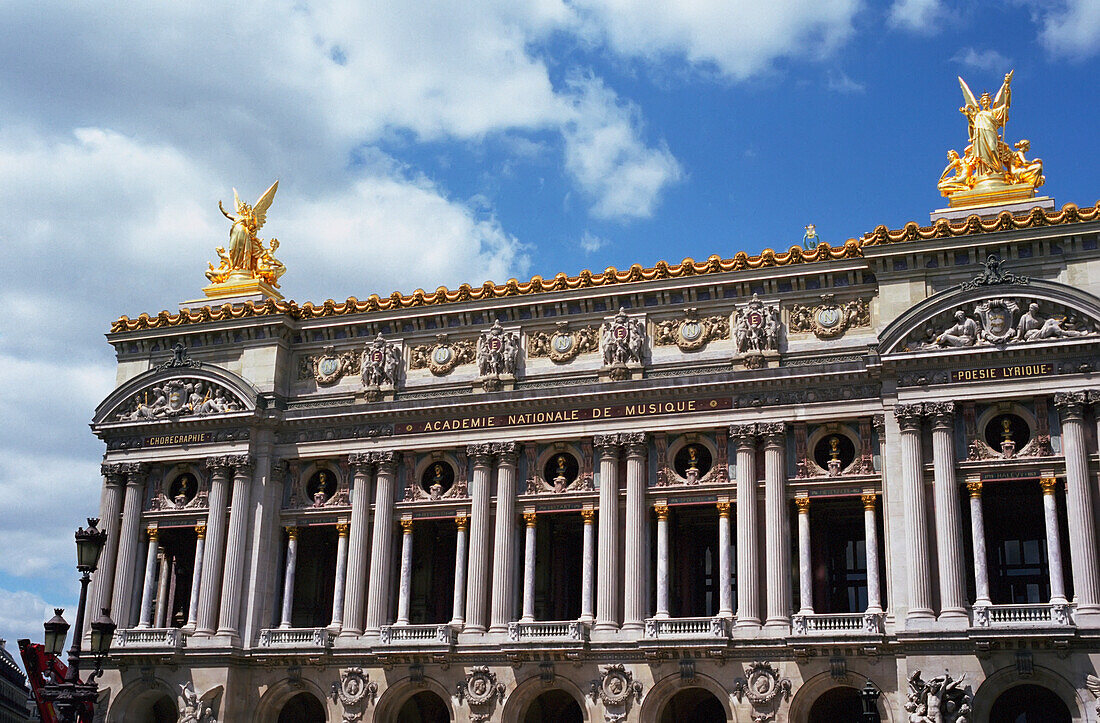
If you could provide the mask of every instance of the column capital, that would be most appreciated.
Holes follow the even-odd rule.
[[[535,512],[524,512],[523,517],[527,527],[532,527],[536,526],[537,520],[537,516]]]
[[[493,455],[492,445],[488,443],[466,445],[466,456],[472,458],[475,466],[487,466],[491,464]]]
[[[461,512],[455,515],[455,522],[457,529],[463,531],[467,529],[469,517],[463,512]]]
[[[924,413],[924,408],[922,404],[918,403],[910,404],[899,404],[894,407],[894,415],[903,431],[919,431]]]
[[[403,531],[403,534],[412,534],[413,530],[414,523],[414,519],[410,517],[400,518],[399,523]]]
[[[199,524],[194,527],[198,539],[205,539],[207,527],[206,524]]]
[[[727,500],[722,502],[717,502],[716,505],[720,517],[724,517],[728,518],[730,515],[730,511],[731,505]]]
[[[966,485],[971,498],[981,498],[983,483],[980,479],[966,480]]]
[[[934,427],[944,428],[953,425],[953,419],[956,406],[954,402],[932,402],[924,404],[924,414],[933,418],[933,423]]]
[[[728,432],[730,437],[736,440],[738,448],[751,448],[755,446],[757,439],[758,432],[756,423],[748,423],[744,424],[736,424],[730,425]]]
[[[644,457],[648,455],[647,434],[644,432],[632,432],[619,435],[621,444],[625,447],[626,455],[633,458]]]
[[[159,532],[157,527],[151,526],[146,529],[146,534],[149,541],[157,541]]]
[[[1044,495],[1053,495],[1055,492],[1057,484],[1057,477],[1042,477],[1039,481],[1040,486]]]
[[[229,456],[213,456],[205,458],[205,467],[215,473],[223,472],[221,473],[226,473],[230,465]]]
[[[299,532],[299,528],[295,526],[285,526],[284,528],[290,540],[297,540]]]
[[[795,497],[794,500],[799,514],[808,514],[810,503],[810,497]]]
[[[1073,391],[1071,392],[1056,392],[1054,396],[1054,404],[1058,411],[1063,421],[1074,420],[1079,420],[1083,417],[1084,409],[1089,400],[1089,395],[1082,391]]]
[[[369,452],[354,452],[347,455],[347,463],[354,474],[369,472],[374,463]]]
[[[230,455],[226,458],[229,465],[233,467],[236,475],[249,474],[254,464],[251,455],[245,454],[238,455]]]
[[[389,450],[375,451],[370,453],[370,461],[376,465],[379,472],[385,471],[390,474],[394,473],[401,457],[400,452]]]
[[[582,517],[585,525],[590,525],[594,523],[596,512],[594,509],[586,508],[581,510]]]
[[[121,484],[127,472],[125,463],[101,463],[101,475],[106,478],[106,484],[111,485],[117,485]]]
[[[871,418],[872,425],[875,430],[880,436],[884,434],[885,430],[885,414],[874,414]]]
[[[759,434],[764,437],[766,445],[773,446],[782,443],[786,430],[786,422],[769,422],[757,424],[757,429]]]
[[[349,527],[350,527],[348,522],[338,522],[335,526],[339,537],[347,537],[349,533]]]
[[[510,465],[516,465],[520,449],[520,445],[515,442],[500,442],[498,443],[493,443],[491,448],[493,453],[497,458],[499,463]]]
[[[878,497],[877,493],[869,493],[861,495],[861,498],[865,511],[875,511]]]
[[[654,510],[658,519],[663,521],[668,519],[668,515],[669,509],[666,503],[658,503],[654,505]]]
[[[127,480],[127,485],[140,485],[144,483],[144,479],[148,472],[149,464],[142,462],[123,463],[124,470]]]
[[[593,445],[597,450],[601,457],[618,457],[620,445],[620,435],[616,434],[598,434],[593,437]]]

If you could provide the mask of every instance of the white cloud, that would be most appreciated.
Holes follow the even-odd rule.
[[[984,71],[999,71],[1003,73],[1010,69],[1012,61],[998,51],[990,49],[979,51],[971,47],[966,47],[958,51],[951,60],[973,69]]]
[[[622,102],[597,78],[587,76],[570,79],[569,84],[574,92],[575,120],[565,128],[565,163],[567,171],[594,201],[591,213],[598,218],[619,219],[650,216],[663,189],[683,177],[682,168],[667,147],[662,144],[655,148],[647,147],[641,137],[640,114],[635,106]]]
[[[940,0],[896,0],[887,15],[887,22],[892,27],[915,32],[930,33],[937,30],[937,21],[943,17],[945,11]]]
[[[579,244],[581,248],[586,254],[590,254],[594,253],[608,244],[606,240],[595,235],[586,230],[582,235]]]
[[[711,67],[724,76],[739,80],[770,70],[777,59],[789,57],[822,58],[853,34],[852,22],[861,5],[860,0],[773,0],[769,2],[730,2],[726,0],[698,0],[694,2],[652,2],[648,0],[576,0],[574,4],[580,11],[592,35],[604,37],[613,50],[622,55],[642,57],[652,62],[662,62],[668,56],[682,57],[691,64]]]
[[[836,70],[831,70],[827,75],[827,86],[830,91],[846,94],[859,93],[865,91],[865,85],[853,79],[842,71]]]
[[[42,624],[52,616],[54,604],[49,603],[37,594],[24,590],[9,590],[0,588],[0,634],[7,642],[5,646],[22,667],[16,643],[18,639],[25,638],[35,642],[42,642],[43,632]],[[75,610],[67,609],[64,615],[71,626],[75,624]],[[56,607],[64,607],[66,603],[56,603]]]
[[[1082,60],[1092,57],[1100,50],[1100,4],[1093,0],[1065,0],[1052,4],[1043,4],[1040,17],[1041,29],[1039,39],[1052,56]]]

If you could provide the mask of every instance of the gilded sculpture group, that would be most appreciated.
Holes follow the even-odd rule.
[[[959,192],[993,190],[1009,186],[1022,186],[1028,188],[1028,195],[1045,182],[1042,159],[1027,159],[1026,155],[1030,150],[1030,142],[1024,138],[1010,147],[1003,139],[1004,128],[1007,123],[1011,99],[1011,83],[1013,72],[1008,72],[995,98],[984,92],[977,100],[961,76],[959,80],[965,103],[959,110],[967,117],[969,143],[961,157],[955,149],[948,152],[948,162],[937,185],[942,195],[949,198]]]

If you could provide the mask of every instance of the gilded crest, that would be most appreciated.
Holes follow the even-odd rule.
[[[681,350],[687,352],[702,349],[712,340],[730,338],[730,325],[728,317],[718,316],[699,318],[694,308],[685,309],[684,318],[662,321],[656,325],[654,336],[655,345],[662,346],[675,344]]]
[[[994,344],[1002,344],[1013,340],[1016,335],[1015,318],[1019,308],[1015,302],[1009,299],[991,299],[982,302],[975,307],[975,313],[981,321],[982,330],[980,335],[982,340]]]
[[[440,376],[448,374],[457,366],[474,362],[476,357],[476,351],[474,342],[467,340],[451,342],[447,334],[439,334],[436,338],[436,344],[420,345],[413,348],[410,358],[410,369],[418,369],[427,368],[433,375]]]

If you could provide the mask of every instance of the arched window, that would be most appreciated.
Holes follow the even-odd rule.
[[[999,696],[991,708],[989,723],[1071,723],[1071,713],[1058,695],[1043,686],[1031,684],[1024,684],[1010,688]]]
[[[325,723],[326,719],[325,709],[315,696],[307,692],[302,692],[291,697],[283,706],[279,714],[278,723]]]
[[[523,723],[582,723],[583,715],[580,705],[572,695],[562,689],[555,689],[544,692],[531,702],[523,718]]]
[[[661,712],[659,719],[659,723],[683,723],[687,721],[694,723],[725,723],[727,719],[722,704],[714,694],[704,688],[692,687],[677,692],[669,701]]]
[[[863,708],[860,693],[857,689],[845,686],[830,688],[819,696],[811,708],[808,718],[808,723],[837,723],[843,721],[857,722],[863,719]]]

